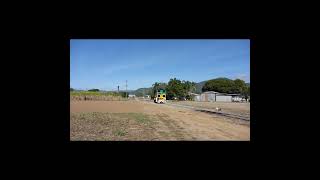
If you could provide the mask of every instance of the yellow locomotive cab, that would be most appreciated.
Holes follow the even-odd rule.
[[[165,103],[166,101],[166,91],[164,90],[158,90],[154,99],[154,102],[157,103]]]

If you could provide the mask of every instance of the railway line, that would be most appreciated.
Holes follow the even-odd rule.
[[[170,103],[166,103],[166,105],[168,105],[173,106],[186,108],[191,109],[202,112],[210,113],[219,115],[231,118],[234,118],[246,121],[250,121],[250,117],[237,114],[231,113],[220,111],[219,111],[212,109],[202,108],[196,107],[185,105],[181,105]]]
[[[161,105],[166,105],[176,107],[178,107],[190,109],[197,111],[204,112],[212,114],[214,114],[222,116],[229,118],[232,118],[241,120],[245,121],[250,122],[250,118],[251,117],[238,114],[231,113],[222,111],[218,111],[214,109],[202,108],[186,105],[175,104],[170,102],[168,102],[164,104]],[[143,100],[145,101],[153,104],[154,103],[153,101],[149,101]]]
[[[204,108],[196,107],[187,105],[175,104],[168,101],[164,104],[160,104],[170,106],[184,108],[191,109],[197,111],[202,112],[224,116],[224,117],[237,119],[250,122],[250,114],[246,115],[231,113],[222,111],[218,111],[214,109]],[[154,104],[155,103],[151,100],[141,100],[147,102]]]

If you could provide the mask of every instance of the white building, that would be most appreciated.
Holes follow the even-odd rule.
[[[200,101],[200,94],[193,93],[189,93],[190,96],[193,96],[194,101]]]
[[[232,102],[242,102],[244,100],[242,96],[239,94],[228,94],[232,96]]]
[[[195,101],[214,102],[232,102],[233,100],[233,95],[228,94],[224,93],[221,93],[213,91],[206,91],[208,92],[204,92],[199,95],[197,94],[195,94]]]

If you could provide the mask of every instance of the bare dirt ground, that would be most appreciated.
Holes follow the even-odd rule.
[[[211,108],[215,108],[217,107],[222,108],[222,110],[235,113],[250,114],[250,103],[239,103],[221,102],[205,102],[187,101],[180,101],[176,102],[172,102],[170,103],[176,104],[187,105],[197,107]]]
[[[173,102],[173,101],[169,103],[175,104],[184,105],[188,106],[204,108],[213,109],[217,107],[222,109],[223,112],[233,113],[248,116],[250,116],[250,103],[246,103],[224,102],[205,102],[187,101],[183,101]]]
[[[165,140],[250,140],[250,124],[242,124],[237,121],[230,121],[228,118],[187,109],[174,107],[163,104],[156,104],[148,102],[131,100],[133,101],[71,101],[70,106],[71,118],[70,122],[71,132],[70,131],[71,140]]]
[[[135,101],[131,100],[133,101],[71,101],[70,104],[70,112],[103,112],[118,113],[143,112],[144,105]]]

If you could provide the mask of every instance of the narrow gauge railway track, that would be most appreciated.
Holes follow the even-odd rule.
[[[250,117],[237,114],[230,113],[219,111],[213,110],[215,109],[200,108],[191,106],[183,105],[179,105],[170,103],[166,103],[166,105],[168,105],[173,106],[186,108],[191,109],[202,112],[210,113],[219,115],[231,118],[234,118],[246,121],[250,121]]]

